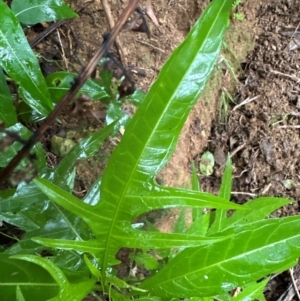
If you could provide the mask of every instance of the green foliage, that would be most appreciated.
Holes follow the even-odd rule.
[[[232,163],[228,159],[218,196],[199,191],[195,168],[193,168],[193,190],[164,187],[157,184],[153,179],[168,161],[174,150],[181,130],[190,110],[198,99],[214,68],[220,52],[233,1],[214,0],[205,11],[183,43],[175,50],[163,68],[144,100],[137,92],[130,100],[139,105],[136,115],[130,120],[119,115],[118,111],[111,115],[109,125],[78,142],[54,169],[46,167],[44,151],[39,143],[35,147],[39,177],[29,184],[22,182],[17,187],[0,193],[0,219],[22,229],[25,233],[20,240],[0,253],[1,266],[5,272],[0,275],[1,296],[6,300],[81,300],[91,291],[99,291],[110,296],[111,300],[177,300],[184,297],[193,300],[263,300],[263,290],[268,280],[257,281],[272,273],[281,271],[295,264],[300,254],[300,217],[294,217],[266,219],[274,210],[289,203],[288,199],[270,197],[258,198],[243,205],[231,203]],[[53,74],[45,79],[41,74],[36,59],[25,38],[20,25],[12,11],[1,1],[0,7],[10,28],[8,37],[0,23],[0,64],[10,79],[18,84],[20,97],[29,106],[32,116],[45,117],[70,85],[75,75],[62,72]],[[126,119],[126,132],[110,158],[102,178],[96,181],[82,201],[71,193],[74,186],[74,165],[77,159],[86,159],[94,155],[108,135],[114,131],[122,118]],[[192,208],[192,226],[186,227],[183,212],[176,224],[174,233],[161,233],[152,228],[148,231],[140,229],[134,221],[139,216],[152,210],[175,207]],[[17,122],[17,114],[14,110],[14,100],[6,85],[6,79],[2,73],[0,95],[4,96],[0,103],[0,116],[10,131],[18,131],[23,138],[30,137],[30,132]],[[148,274],[145,280],[132,272],[127,278],[118,279],[114,267],[118,262],[115,256],[119,249],[125,247],[138,250],[129,257],[133,261],[147,269]],[[93,99],[104,97],[112,107],[120,108],[120,101],[106,83],[111,83],[107,74],[101,82],[89,80],[81,90]],[[0,165],[4,167],[20,148],[20,143],[16,142],[0,155]],[[244,291],[236,297],[231,297],[229,291],[239,286]],[[7,48],[14,49],[10,55]],[[1,138],[5,138],[5,133],[1,133]],[[24,162],[20,170],[29,162]]]
[[[63,19],[73,18],[77,16],[77,14],[61,0],[13,0],[11,6],[12,11],[18,19],[20,23],[28,25],[32,25],[36,24],[40,22],[48,22]]]
[[[201,156],[201,160],[199,166],[200,172],[205,175],[208,176],[213,174],[214,163],[215,163],[214,157],[212,153],[208,151],[207,151]]]
[[[235,19],[241,21],[245,20],[244,19],[244,14],[242,13],[236,12],[233,14]],[[242,0],[234,0],[232,5],[232,9],[235,10],[239,7],[238,6],[242,4]]]

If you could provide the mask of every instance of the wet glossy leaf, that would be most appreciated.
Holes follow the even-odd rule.
[[[0,25],[0,64],[6,72],[19,86],[19,93],[21,97],[29,106],[45,117],[51,110],[53,106],[50,97],[45,81],[40,69],[36,56],[31,49],[25,36],[23,30],[18,21],[12,12],[4,2],[0,1],[1,20]]]
[[[77,74],[73,73],[65,72],[57,72],[47,76],[46,81],[51,96],[53,101],[56,102],[60,100],[67,92],[70,88]],[[93,100],[100,100],[98,99],[109,97],[104,86],[100,84],[96,81],[91,79],[88,79],[80,90],[78,94],[87,95]]]
[[[23,235],[22,239],[6,250],[6,253],[12,254],[36,252],[40,252],[44,249],[30,238],[37,237],[57,238],[70,239],[90,239],[90,231],[81,219],[53,203],[49,201],[47,197],[32,183],[26,185],[20,186],[17,191],[13,196],[1,200],[0,205],[0,219],[18,227],[27,232]]]
[[[139,90],[136,90],[134,93],[128,96],[124,99],[124,101],[127,100],[133,104],[138,107],[143,101],[145,99],[146,95],[143,91]]]
[[[83,199],[83,202],[90,205],[95,205],[99,202],[100,198],[100,190],[102,175],[101,175],[95,182],[89,190],[88,192]]]
[[[106,117],[106,123],[108,124],[115,123],[113,134],[117,134],[117,133],[121,127],[126,128],[126,126],[130,120],[130,116],[123,111],[122,108],[122,102],[118,101],[113,101],[115,102],[111,102],[108,107]]]
[[[30,154],[35,154],[36,159],[31,162],[37,166],[40,176],[45,171],[46,163],[45,152],[42,147],[41,143],[37,143],[33,148]],[[6,166],[22,147],[24,145],[19,142],[14,142],[5,152],[1,152],[0,161],[0,167]],[[23,140],[27,140],[33,134],[23,125],[18,123],[13,126],[6,129],[6,130],[11,132],[17,135],[23,139]],[[24,168],[29,161],[30,160],[26,159],[21,162],[20,166]],[[7,135],[6,133],[0,132],[0,140]]]
[[[167,162],[175,149],[179,134],[190,110],[199,98],[212,71],[222,45],[222,38],[228,23],[229,14],[231,7],[231,1],[217,1],[213,2],[198,21],[185,40],[174,52],[162,69],[157,79],[152,86],[145,99],[139,107],[137,112],[128,125],[122,140],[110,158],[106,171],[102,179],[101,190],[101,201],[97,207],[102,216],[108,220],[102,230],[102,234],[105,239],[105,250],[102,269],[106,270],[111,257],[117,250],[116,236],[120,236],[119,231],[124,231],[123,235],[128,235],[128,231],[123,222],[126,216],[135,216],[136,212],[142,213],[150,209],[176,206],[186,206],[190,195],[198,196],[198,201],[203,200],[204,194],[189,191],[172,189],[163,189],[155,184],[152,179],[162,168]],[[207,205],[217,207],[221,205],[226,206],[226,202],[209,202],[206,198]],[[147,243],[147,239],[142,239],[141,234],[136,233],[136,239],[140,236],[140,245]],[[130,238],[134,239],[134,233]],[[122,239],[118,237],[120,244]],[[157,234],[158,239],[161,234]]]
[[[16,115],[12,100],[12,97],[6,82],[3,71],[0,67],[0,121],[3,121],[6,127],[8,127],[14,125],[17,121],[17,115]]]
[[[57,295],[59,291],[59,286],[47,271],[35,264],[10,258],[8,255],[0,254],[0,267],[1,265],[0,281],[1,301],[12,301],[17,300],[17,295],[21,295],[27,300],[36,300],[45,301]]]
[[[296,260],[300,255],[300,220],[298,216],[279,219],[270,219],[236,226],[233,231],[234,235],[229,239],[198,248],[192,248],[184,250],[164,268],[154,276],[147,279],[142,283],[141,288],[148,289],[151,294],[166,297],[178,297],[209,296],[224,293],[233,289],[238,286],[242,286],[261,278],[275,271],[281,271],[287,268],[287,265],[291,266],[292,261],[296,265]]]
[[[130,123],[121,142],[111,157],[102,180],[101,189],[101,201],[94,206],[88,205],[44,179],[34,180],[40,189],[52,200],[83,219],[89,226],[99,241],[99,247],[104,248],[104,255],[101,259],[103,272],[115,260],[114,255],[120,246],[151,248],[191,247],[214,241],[215,237],[200,237],[196,235],[180,234],[170,234],[154,232],[144,232],[132,228],[131,221],[136,217],[150,210],[180,206],[184,207],[199,208],[203,207],[229,209],[238,209],[242,207],[206,193],[181,189],[165,188],[156,185],[152,179],[159,170],[164,166],[174,150],[181,129],[192,105],[197,101],[198,97],[210,75],[222,44],[222,36],[226,27],[230,9],[230,4],[223,6],[216,2],[214,11],[209,10],[206,16],[198,22],[185,41],[173,54],[162,70],[158,79],[153,85],[146,98],[140,106],[138,111]],[[218,15],[217,21],[213,16]],[[181,57],[185,57],[184,63]]]
[[[83,280],[74,284],[69,282],[69,281],[62,271],[53,263],[49,259],[36,256],[32,255],[16,255],[11,258],[19,259],[30,262],[42,267],[44,269],[52,276],[55,281],[55,288],[59,287],[59,291],[56,298],[50,299],[59,301],[60,300],[81,301],[88,293],[92,291],[92,290],[96,281],[94,278],[81,279]],[[41,290],[39,294],[42,294]]]
[[[41,115],[36,111],[31,109],[29,105],[27,103],[23,102],[17,104],[16,107],[17,114],[21,121],[22,121],[25,123],[35,123],[44,119],[42,115]]]
[[[78,16],[74,11],[61,0],[13,0],[11,6],[12,10],[20,22],[24,24],[33,25],[42,22],[47,22],[54,21],[62,19],[74,18],[74,17]]]

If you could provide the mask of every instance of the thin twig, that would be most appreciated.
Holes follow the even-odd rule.
[[[291,126],[287,125],[285,126],[277,126],[277,128],[290,128],[299,129],[300,127],[300,125]]]
[[[294,277],[293,273],[294,275],[294,270],[295,269],[291,268],[289,270],[291,277],[291,278],[293,285],[295,291],[298,298],[298,300],[300,300],[300,296],[297,285],[295,281]]]
[[[67,22],[67,20],[61,20],[52,24],[39,35],[31,42],[30,43],[30,47],[33,48],[50,34],[56,29],[60,27],[63,24]]]
[[[253,193],[239,192],[231,192],[232,195],[245,195],[253,197],[256,197],[258,195]]]
[[[114,20],[111,13],[110,5],[108,2],[108,0],[102,0],[102,4],[105,13],[111,30],[114,26]],[[120,61],[124,64],[122,65],[127,65],[126,62],[126,55],[119,37],[116,37],[115,42],[119,56],[120,56]]]
[[[250,99],[248,98],[246,99],[242,102],[236,106],[234,107],[232,111],[234,111],[240,107],[251,102],[251,101],[255,100],[260,96],[256,96]]]
[[[233,151],[230,155],[230,159],[231,158],[238,152],[245,147],[246,144],[244,142],[243,144],[239,146],[234,150]]]
[[[58,29],[57,34],[59,43],[61,50],[62,57],[65,65],[66,67],[67,70],[68,68],[68,63],[65,53],[63,45],[61,39],[59,30]]]
[[[280,72],[275,70],[271,70],[270,73],[281,76],[292,79],[294,81],[297,83],[300,83],[300,78],[296,77],[295,75],[291,75],[283,73]]]
[[[143,41],[137,40],[138,42],[144,45],[146,45],[160,52],[165,53],[166,53],[166,52],[159,48],[154,46],[154,45],[148,43]]]

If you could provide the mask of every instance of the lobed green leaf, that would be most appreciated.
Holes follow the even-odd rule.
[[[182,191],[168,191],[164,194],[165,190],[154,183],[152,179],[167,162],[175,149],[180,132],[190,110],[196,102],[212,72],[221,48],[223,35],[227,26],[232,1],[215,0],[206,10],[184,41],[174,52],[162,69],[136,114],[128,125],[122,140],[110,158],[101,185],[101,201],[95,208],[106,222],[102,225],[100,234],[105,244],[105,251],[102,263],[102,270],[105,271],[113,255],[120,246],[119,238],[128,236],[128,227],[124,227],[124,221],[128,220],[131,216],[146,210],[157,208],[169,207],[184,204],[189,207],[188,200],[190,194],[198,195],[200,199],[199,203],[200,207],[202,195],[198,192]],[[140,246],[148,242],[140,237]],[[217,202],[211,203],[207,202],[208,206],[216,206]],[[136,242],[141,233],[135,235]],[[225,205],[224,201],[218,204]],[[159,240],[156,247],[160,246]],[[232,205],[227,201],[228,206]],[[181,193],[181,198],[177,197]],[[130,238],[134,238],[133,233]]]

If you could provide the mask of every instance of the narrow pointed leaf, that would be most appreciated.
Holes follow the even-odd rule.
[[[36,237],[31,239],[37,243],[41,244],[47,247],[60,249],[69,250],[74,250],[80,252],[84,252],[92,254],[98,257],[100,253],[104,251],[104,248],[101,248],[98,240],[80,241],[68,240],[52,239]]]
[[[33,181],[38,186],[40,190],[44,193],[54,202],[63,207],[77,216],[82,218],[89,226],[95,235],[98,233],[102,223],[106,223],[109,220],[103,216],[101,216],[95,208],[97,206],[91,206],[84,203],[76,197],[60,188],[49,181],[40,178]]]
[[[95,182],[90,189],[83,199],[83,202],[87,204],[92,205],[92,206],[98,203],[100,199],[100,188],[102,176],[100,176]]]
[[[123,246],[137,248],[141,246],[141,239],[143,242],[143,247],[147,249],[159,248],[163,249],[181,247],[195,247],[203,245],[208,244],[228,238],[227,236],[223,236],[213,237],[212,236],[206,237],[201,237],[197,235],[184,234],[174,233],[170,233],[148,232],[149,231],[142,232],[141,230],[139,235],[137,235],[137,232],[130,231],[128,227],[126,227],[128,235],[128,237],[117,236],[115,237]]]
[[[31,49],[25,36],[23,30],[18,21],[12,12],[4,2],[0,1],[1,20],[0,25],[0,64],[7,73],[19,86],[19,93],[23,100],[33,109],[42,115],[45,116],[50,113],[53,106],[51,102],[49,93],[43,76],[40,69],[36,56]]]
[[[232,182],[232,163],[230,157],[228,156],[224,173],[222,177],[222,181],[220,189],[219,196],[229,201],[231,196]],[[227,217],[227,211],[225,210],[216,210],[214,221],[210,230],[211,231],[217,232],[222,231],[222,223]]]
[[[226,216],[222,219],[220,219],[218,223],[219,227],[215,227],[215,223],[209,230],[209,235],[216,233],[220,231],[224,231],[230,228],[232,228],[238,225],[245,224],[257,221],[263,219],[273,212],[279,208],[288,204],[292,201],[286,198],[266,197],[260,197],[250,201],[242,206],[250,210],[245,211],[243,210],[239,210],[234,212],[230,218]]]
[[[221,188],[220,189],[219,196],[224,199],[229,201],[231,196],[232,184],[232,163],[230,158],[228,155],[228,157],[225,170],[223,175],[222,178]]]
[[[232,298],[232,301],[245,301],[256,300],[260,300],[263,295],[264,290],[270,279],[268,278],[260,282],[258,282],[252,283],[244,288],[243,287],[243,291],[236,296],[237,297]]]
[[[201,191],[200,185],[197,173],[196,167],[194,161],[192,161],[192,189],[196,191]]]
[[[146,289],[153,295],[168,297],[200,297],[221,294],[231,290],[238,286],[242,286],[246,284],[257,280],[275,271],[279,271],[284,269],[300,256],[300,216],[296,216],[279,219],[271,219],[237,226],[234,230],[233,236],[227,240],[218,242],[202,247],[187,249],[184,250],[164,268],[154,276],[147,279],[142,283],[141,288]]]
[[[156,187],[148,192],[141,189],[128,194],[124,198],[125,201],[124,206],[129,209],[134,216],[138,216],[148,211],[163,208],[185,207],[194,208],[211,208],[228,209],[250,210],[240,205],[227,201],[222,198],[213,195],[208,193],[176,188],[162,187]]]
[[[16,291],[16,300],[19,301],[26,301],[19,286],[17,286]]]

